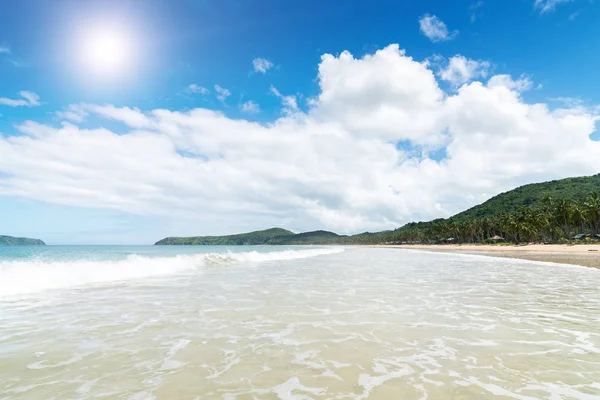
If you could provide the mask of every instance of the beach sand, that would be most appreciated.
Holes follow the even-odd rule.
[[[443,252],[459,252],[463,253],[484,255],[496,257],[513,258],[537,261],[552,262],[586,266],[600,268],[600,245],[569,245],[553,244],[549,245],[537,244],[532,244],[520,246],[510,245],[485,245],[467,244],[461,245],[457,244],[455,245],[383,245],[379,247],[434,251]]]

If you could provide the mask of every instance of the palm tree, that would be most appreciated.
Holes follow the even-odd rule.
[[[560,199],[557,203],[554,209],[556,221],[562,223],[562,227],[564,235],[564,237],[569,238],[571,231],[570,225],[571,211],[571,202],[564,199]]]
[[[550,211],[554,208],[555,202],[554,198],[549,194],[546,194],[541,200],[542,203],[546,211]]]
[[[587,218],[591,226],[593,233],[598,233],[598,226],[600,222],[600,194],[597,190],[588,196],[583,204]]]
[[[579,234],[585,230],[586,217],[579,204],[575,202],[571,203],[570,215],[570,219],[571,223],[574,227],[578,227]]]

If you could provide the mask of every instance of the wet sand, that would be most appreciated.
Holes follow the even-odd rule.
[[[600,268],[600,245],[595,244],[591,245],[569,245],[555,244],[549,245],[537,244],[533,244],[521,246],[511,245],[481,245],[471,244],[457,245],[387,245],[378,247],[434,251],[439,252],[456,252],[485,255],[494,257],[498,257],[522,259],[536,261],[551,262],[569,264]]]

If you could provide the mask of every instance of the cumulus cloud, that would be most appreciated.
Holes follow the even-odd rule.
[[[252,114],[259,113],[260,111],[260,106],[255,102],[251,100],[250,100],[240,105],[240,111]]]
[[[543,13],[547,13],[555,10],[558,5],[572,2],[574,0],[535,0],[534,4],[534,8],[543,14]]]
[[[190,84],[188,87],[189,91],[196,94],[206,95],[210,93],[210,92],[207,88],[200,86],[196,84]]]
[[[348,51],[344,51],[337,57],[327,54],[323,56],[319,68],[319,79],[320,93],[311,114],[322,121],[334,121],[356,137],[365,138],[376,138],[384,140],[408,140],[417,145],[438,145],[444,141],[445,134],[439,125],[439,117],[443,104],[444,93],[439,87],[434,74],[425,63],[415,61],[396,45],[390,45],[384,49],[358,59],[354,58]]]
[[[226,99],[231,95],[231,92],[229,90],[218,85],[214,85],[214,88],[217,94],[217,99],[222,102],[225,103]]]
[[[4,97],[0,97],[0,105],[11,106],[9,107],[14,107],[27,106],[25,107],[40,106],[40,97],[36,94],[32,92],[28,91],[21,91],[18,93],[21,99],[12,99]]]
[[[446,67],[441,69],[438,74],[441,79],[450,82],[454,87],[458,87],[477,78],[484,78],[488,76],[491,65],[488,61],[480,61],[469,59],[461,55],[457,55],[450,58]]]
[[[257,72],[264,74],[275,65],[270,61],[266,59],[262,58],[254,58],[253,63],[254,71]]]
[[[600,142],[589,139],[600,116],[582,107],[554,109],[543,103],[526,103],[520,92],[526,85],[522,79],[499,75],[466,83],[453,93],[443,93],[429,63],[413,60],[395,44],[356,59],[349,52],[321,57],[318,76],[319,92],[306,111],[291,107],[279,118],[267,124],[229,118],[224,113],[202,108],[182,111],[162,109],[146,110],[108,105],[79,105],[86,113],[124,123],[125,129],[117,132],[101,128],[84,129],[65,121],[58,127],[28,120],[17,127],[21,135],[0,137],[0,195],[18,196],[53,203],[113,209],[132,213],[169,216],[169,220],[191,221],[198,234],[227,231],[232,232],[277,225],[299,230],[323,228],[346,232],[393,228],[411,220],[448,216],[521,184],[599,172]],[[441,149],[448,155],[441,160],[428,157],[429,149]],[[286,98],[275,87],[271,91],[282,99]]]
[[[444,22],[435,15],[424,14],[419,20],[420,29],[421,33],[430,39],[431,41],[436,42],[447,41],[455,38],[458,34],[457,30],[450,32]]]

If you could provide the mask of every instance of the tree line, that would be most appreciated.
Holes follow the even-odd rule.
[[[528,206],[522,206],[515,211],[477,218],[467,219],[454,218],[433,220],[429,222],[411,223],[390,233],[389,240],[396,242],[438,243],[442,242],[473,243],[492,242],[494,237],[499,237],[506,241],[517,243],[526,242],[557,243],[577,239],[584,239],[591,240],[600,239],[600,192],[594,191],[581,201],[562,198],[558,199],[548,195],[544,196],[538,205]]]

